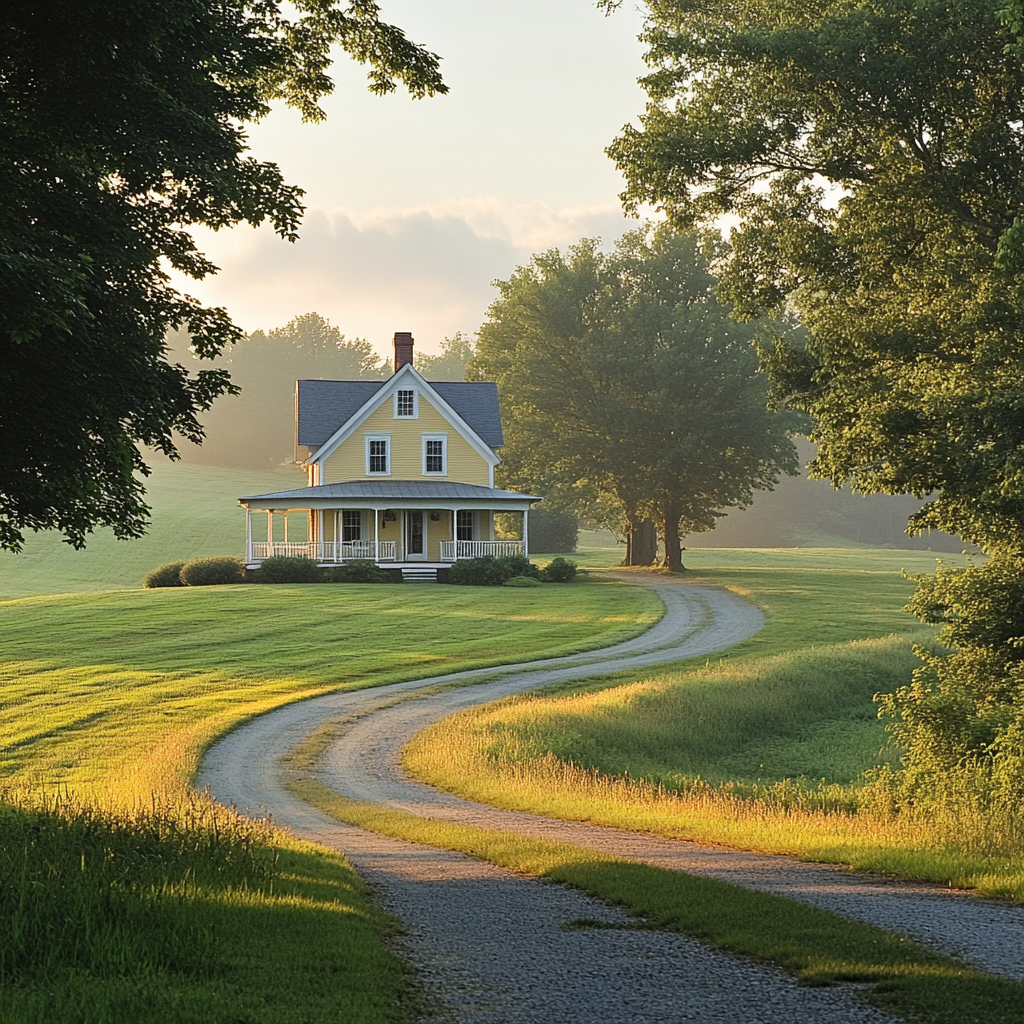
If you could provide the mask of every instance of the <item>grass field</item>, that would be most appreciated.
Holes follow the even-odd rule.
[[[147,482],[147,502],[152,508],[151,524],[144,538],[118,542],[108,529],[95,532],[84,551],[73,551],[54,531],[28,535],[23,553],[0,552],[0,600],[33,595],[139,587],[145,573],[161,563],[204,556],[244,555],[245,520],[237,499],[241,496],[304,486],[301,474],[253,472],[184,464],[153,458],[153,473]]]
[[[900,611],[914,584],[898,575],[898,563],[919,571],[935,560],[912,552],[722,552],[692,551],[690,580],[727,587],[764,607],[768,618],[766,630],[721,655],[668,667],[640,678],[628,673],[573,683],[535,696],[520,696],[444,720],[416,737],[405,753],[405,765],[425,780],[466,797],[508,807],[833,862],[961,886],[1024,900],[1024,831],[1019,820],[1001,821],[966,803],[925,817],[893,812],[864,777],[865,770],[897,759],[871,697],[907,682],[916,663],[910,641],[931,643],[935,634]]]
[[[395,586],[251,586],[114,591],[27,598],[0,603],[0,737],[0,871],[0,1019],[6,1024],[120,1024],[124,1021],[271,1024],[404,1021],[416,1008],[408,971],[384,942],[398,925],[368,903],[362,884],[341,856],[250,826],[187,790],[200,754],[212,739],[251,715],[315,693],[601,646],[636,634],[661,615],[661,604],[644,588],[593,582],[528,590]]]

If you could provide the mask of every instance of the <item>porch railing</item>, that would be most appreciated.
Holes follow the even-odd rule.
[[[518,555],[522,556],[525,552],[523,540],[477,541],[455,540],[457,541],[442,541],[440,545],[440,557],[442,561],[450,561],[487,556],[502,557]]]
[[[313,559],[320,563],[337,562],[352,560],[396,561],[396,541],[370,541],[346,542],[251,542],[251,561],[261,561],[270,557],[297,557]]]

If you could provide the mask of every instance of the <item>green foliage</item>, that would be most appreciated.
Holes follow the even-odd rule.
[[[324,580],[331,583],[388,584],[400,582],[400,575],[394,572],[378,568],[372,560],[354,560],[341,565],[324,570]]]
[[[440,345],[442,350],[439,355],[433,356],[417,352],[415,356],[415,368],[429,381],[462,381],[466,379],[466,369],[476,353],[472,342],[459,331],[451,338],[445,338]]]
[[[507,587],[518,588],[531,588],[541,586],[541,581],[533,577],[527,576],[514,576],[504,581],[502,585]]]
[[[246,572],[246,579],[259,583],[276,584],[319,583],[324,581],[324,574],[312,559],[296,557],[275,556],[263,560],[258,569],[253,573]]]
[[[182,561],[175,561],[161,565],[147,573],[143,581],[143,588],[153,588],[176,587],[184,585],[181,581],[180,576],[181,569],[186,563]]]
[[[466,559],[460,559],[454,562],[448,571],[446,582],[455,585],[486,586],[499,586],[513,575],[492,556],[483,556],[478,558]]]
[[[233,388],[223,368],[191,373],[168,360],[164,340],[167,329],[186,327],[198,358],[212,358],[243,336],[222,308],[207,308],[170,286],[168,268],[200,281],[216,269],[197,248],[190,230],[269,222],[280,237],[294,241],[302,211],[302,190],[285,183],[278,166],[249,156],[246,125],[263,119],[276,101],[295,108],[309,121],[324,116],[317,102],[334,88],[327,72],[336,47],[369,67],[370,91],[386,94],[400,81],[417,97],[445,91],[435,56],[380,19],[377,4],[360,1],[343,7],[321,0],[214,3],[209,0],[167,0],[155,6],[143,0],[49,0],[41,5],[5,5],[0,21],[4,42],[0,145],[0,294],[0,402],[3,436],[0,448],[0,549],[19,549],[26,530],[57,528],[78,548],[95,525],[110,526],[120,538],[138,537],[146,529],[142,445],[176,456],[175,432],[196,443],[204,436],[197,415]]]
[[[502,467],[504,483],[555,495],[559,506],[593,514],[605,504],[634,531],[644,520],[659,519],[671,569],[681,569],[679,534],[710,529],[726,508],[747,505],[756,489],[772,487],[782,472],[796,472],[795,450],[786,433],[796,425],[795,417],[766,411],[766,390],[751,343],[756,330],[729,320],[728,309],[713,299],[708,259],[693,235],[653,229],[634,231],[620,239],[612,255],[601,254],[596,240],[583,240],[564,254],[555,249],[537,256],[504,282],[480,332],[477,355],[469,370],[474,377],[496,380],[508,421]]]
[[[1024,628],[1024,493],[1021,454],[1024,444],[1024,172],[1024,65],[1020,53],[1021,4],[951,0],[860,0],[797,5],[781,0],[702,5],[656,0],[646,34],[652,73],[644,82],[651,100],[640,129],[627,128],[610,150],[629,180],[629,201],[656,203],[678,224],[710,226],[725,213],[738,218],[719,291],[745,315],[785,309],[798,315],[803,330],[783,331],[761,352],[776,401],[814,416],[815,474],[866,493],[910,494],[931,499],[910,520],[911,531],[939,528],[994,555],[988,566],[924,579],[911,608],[926,620],[944,622],[949,655],[928,655],[913,684],[882,703],[907,751],[902,782],[918,799],[949,784],[960,793],[990,784],[1002,800],[1019,791],[1011,778],[1021,762],[1022,679],[1017,648]]]
[[[296,379],[381,379],[389,374],[386,366],[365,339],[347,339],[340,330],[314,311],[292,319],[286,326],[266,331],[258,330],[237,342],[217,364],[230,372],[233,383],[241,387],[241,395],[217,402],[203,420],[207,435],[201,448],[191,447],[183,453],[186,460],[220,466],[272,469],[294,461],[294,392]],[[194,361],[187,332],[181,331],[167,337],[173,357],[186,363]]]
[[[941,570],[933,576],[916,576],[919,586],[908,607],[922,620],[943,624],[941,636],[948,649],[937,653],[921,650],[924,665],[915,672],[912,684],[879,698],[881,713],[889,718],[891,731],[906,750],[903,775],[896,782],[903,795],[919,803],[944,800],[951,792],[970,790],[979,802],[1019,808],[1024,798],[1024,652],[1020,638],[1024,609],[1024,556],[998,555],[965,570]]]
[[[529,548],[538,552],[551,553],[572,553],[576,548],[579,525],[578,516],[553,508],[546,508],[541,504],[531,509],[528,519],[528,528]]]
[[[571,582],[575,580],[577,575],[577,564],[558,555],[540,571],[540,578],[543,582],[558,583]]]
[[[243,559],[232,557],[210,557],[198,559],[185,563],[180,572],[180,578],[182,585],[191,587],[243,583],[245,575],[245,567]]]

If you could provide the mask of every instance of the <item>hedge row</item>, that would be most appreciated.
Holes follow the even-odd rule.
[[[228,557],[198,559],[187,562],[171,562],[152,570],[144,579],[143,586],[147,588],[232,584],[245,582],[260,583],[392,583],[401,581],[398,572],[378,569],[372,561],[352,561],[337,567],[321,569],[312,560],[304,558],[274,557],[263,560],[259,569],[246,572],[243,559]]]
[[[522,556],[499,557],[485,556],[479,558],[460,560],[453,563],[447,574],[446,580],[448,584],[487,586],[505,585],[518,586],[530,586],[532,582],[570,582],[576,578],[577,568],[574,562],[558,556],[541,570]]]

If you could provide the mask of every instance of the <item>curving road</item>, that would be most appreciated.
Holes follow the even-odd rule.
[[[877,1021],[885,1018],[835,991],[798,989],[788,979],[675,936],[610,928],[563,931],[558,924],[574,918],[616,921],[616,913],[589,898],[511,875],[465,857],[380,837],[338,823],[285,792],[277,761],[323,722],[359,715],[324,756],[318,778],[341,794],[436,817],[565,841],[678,870],[700,873],[795,898],[908,934],[999,973],[1024,980],[1024,909],[932,887],[897,883],[779,857],[676,841],[583,823],[559,821],[472,804],[408,779],[398,764],[398,751],[415,731],[455,710],[586,674],[643,667],[720,650],[756,633],[764,623],[760,611],[729,593],[647,574],[618,574],[656,589],[667,607],[664,618],[643,636],[597,652],[330,695],[285,707],[249,722],[217,743],[205,757],[198,781],[223,802],[268,813],[301,836],[342,850],[377,890],[382,903],[411,927],[407,953],[453,1021],[522,1024],[702,1019],[708,1021]],[[584,961],[606,981],[595,989],[593,976],[578,973]],[[464,684],[428,694],[418,692],[446,684]],[[718,999],[725,983],[730,997]]]

